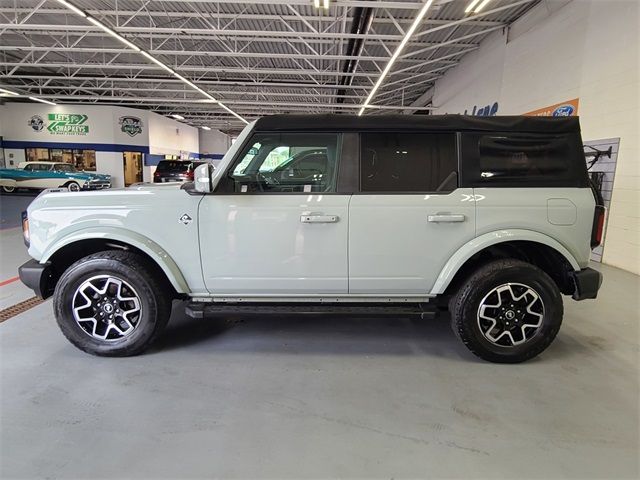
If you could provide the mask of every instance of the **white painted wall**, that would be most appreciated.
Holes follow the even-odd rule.
[[[224,155],[231,145],[231,137],[217,130],[212,130],[208,131],[204,130],[200,130],[199,139],[199,150],[201,154]]]
[[[166,154],[184,156],[190,153],[195,153],[199,152],[199,131],[198,129],[154,113],[150,113],[149,120],[149,148],[151,154]]]
[[[639,27],[640,3],[636,0],[555,0],[544,1],[512,26],[509,32],[498,31],[485,40],[479,50],[469,55],[457,66],[436,82],[433,101],[437,113],[460,113],[493,101],[499,101],[498,114],[520,114],[574,98],[580,99],[579,112],[584,140],[621,137],[603,262],[640,274],[640,117]]]
[[[189,154],[200,153],[200,141],[198,129],[149,111],[128,108],[104,106],[64,105],[50,106],[38,103],[7,103],[0,106],[0,131],[5,141],[64,143],[72,144],[87,143],[95,143],[111,145],[131,145],[150,149],[150,153],[176,155],[188,158]],[[87,114],[88,132],[84,135],[62,135],[49,132],[46,128],[49,113]],[[96,151],[96,166],[98,172],[112,175],[114,187],[124,187],[124,177],[122,153],[111,151]],[[120,119],[125,116],[133,116],[142,120],[142,132],[133,136],[122,131]],[[25,160],[24,148],[14,149],[4,148],[7,167],[17,167],[18,163]],[[226,152],[225,140],[228,136],[212,130],[206,144],[222,153]],[[45,120],[45,127],[38,132],[29,126],[30,119],[36,115]],[[152,181],[154,167],[144,166],[143,171],[143,181]],[[12,160],[14,165],[8,165]]]

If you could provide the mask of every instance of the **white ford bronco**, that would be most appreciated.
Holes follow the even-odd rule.
[[[31,260],[20,268],[21,280],[43,298],[53,295],[55,316],[64,335],[79,348],[95,355],[120,356],[139,354],[156,339],[169,320],[173,298],[188,300],[187,313],[193,317],[235,313],[351,313],[432,316],[448,307],[454,332],[473,353],[488,361],[513,363],[530,359],[546,349],[559,331],[563,315],[562,294],[577,300],[596,298],[602,274],[588,267],[591,249],[600,243],[605,213],[589,183],[577,118],[430,116],[276,116],[261,118],[246,127],[216,170],[209,163],[196,168],[194,182],[180,186],[140,185],[124,189],[81,193],[45,192],[35,199],[23,216],[23,229]]]

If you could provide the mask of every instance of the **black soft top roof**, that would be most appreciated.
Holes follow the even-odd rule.
[[[480,116],[456,115],[384,115],[366,116],[326,114],[322,115],[280,115],[266,116],[256,120],[255,131],[305,131],[309,130],[318,131],[407,130],[470,131],[520,132],[541,133],[578,133],[580,129],[578,117],[499,116],[484,117]]]

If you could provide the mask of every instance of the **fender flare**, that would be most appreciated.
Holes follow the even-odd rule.
[[[564,257],[570,264],[573,269],[577,271],[581,269],[576,259],[561,243],[549,236],[535,231],[515,229],[497,231],[486,233],[471,240],[461,247],[452,255],[443,268],[438,276],[430,293],[432,295],[442,294],[446,289],[458,271],[465,263],[470,258],[475,254],[484,249],[491,246],[510,241],[529,241],[539,243],[552,248]]]
[[[182,273],[177,265],[170,255],[159,245],[150,239],[138,233],[128,230],[116,227],[93,227],[70,233],[59,239],[48,247],[43,253],[40,263],[44,263],[49,260],[52,255],[63,247],[78,241],[96,239],[117,241],[137,248],[149,256],[163,271],[172,285],[178,293],[189,293],[190,289]]]

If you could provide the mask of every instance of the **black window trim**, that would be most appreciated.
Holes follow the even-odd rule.
[[[357,159],[358,165],[357,189],[353,193],[357,195],[439,195],[443,196],[451,195],[461,188],[461,156],[460,151],[461,135],[461,131],[443,130],[431,130],[425,129],[415,130],[413,129],[409,130],[389,129],[373,130],[367,129],[358,131],[358,155]],[[362,160],[360,154],[363,134],[368,134],[371,133],[408,134],[435,134],[442,135],[449,134],[455,137],[454,143],[456,163],[456,167],[457,185],[455,189],[446,191],[386,191],[376,192],[362,191],[361,182],[361,174]]]

